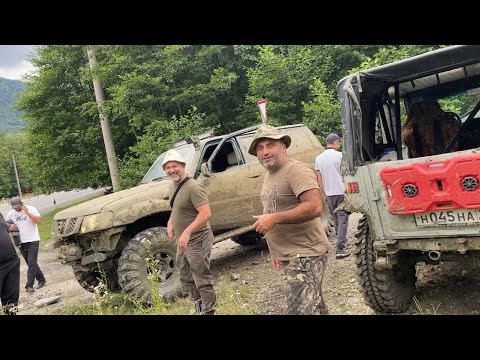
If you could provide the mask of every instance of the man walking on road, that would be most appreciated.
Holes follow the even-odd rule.
[[[46,280],[38,264],[38,257],[40,238],[37,224],[42,223],[42,218],[36,208],[32,206],[25,205],[19,197],[14,197],[10,202],[13,209],[8,212],[7,217],[7,221],[11,221],[14,223],[7,229],[11,232],[18,231],[21,240],[20,251],[28,266],[26,288],[26,293],[32,293],[36,290],[33,288],[35,279],[38,281],[37,289],[41,288],[46,285]]]
[[[346,237],[348,225],[348,214],[343,210],[334,211],[344,200],[344,192],[345,190],[342,176],[340,170],[342,155],[338,150],[340,146],[340,135],[333,133],[326,136],[326,150],[316,157],[315,168],[317,175],[318,181],[323,197],[327,201],[330,212],[333,217],[337,237],[336,244],[336,258],[340,259],[350,255],[346,249],[347,241]]]

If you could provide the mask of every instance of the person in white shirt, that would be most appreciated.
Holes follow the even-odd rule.
[[[42,223],[42,218],[35,207],[24,204],[19,196],[11,199],[12,210],[9,211],[7,215],[7,221],[12,220],[13,224],[9,226],[8,231],[13,232],[18,231],[21,240],[20,251],[28,266],[26,288],[26,293],[33,293],[35,290],[33,286],[35,279],[38,281],[37,288],[38,289],[46,285],[46,280],[38,264],[38,257],[40,238],[37,224]]]
[[[345,189],[342,175],[340,169],[342,157],[342,153],[338,150],[340,146],[340,135],[333,133],[326,136],[326,150],[316,157],[315,166],[317,177],[323,198],[326,200],[330,211],[333,217],[337,236],[336,243],[336,258],[340,259],[350,255],[346,249],[347,241],[346,237],[348,225],[348,213],[343,210],[338,210],[335,214],[335,210],[344,200],[344,193]]]

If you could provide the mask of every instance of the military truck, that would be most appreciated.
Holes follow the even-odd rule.
[[[166,227],[170,212],[168,189],[171,182],[161,166],[165,152],[156,159],[138,186],[97,198],[59,212],[54,216],[52,234],[58,239],[54,245],[59,251],[64,263],[72,266],[77,280],[86,290],[92,291],[102,281],[113,291],[123,290],[146,303],[152,302],[152,286],[151,275],[156,273],[158,292],[164,299],[171,300],[182,293],[175,262],[176,243],[168,241]],[[259,197],[265,171],[256,158],[247,152],[258,125],[223,136],[214,136],[211,132],[192,137],[178,143],[174,147],[185,159],[188,174],[203,183],[209,198],[212,214],[210,221],[216,242],[230,238],[241,245],[253,244],[261,238],[257,233],[252,231],[253,215],[261,214],[263,210]],[[293,141],[287,152],[290,158],[298,159],[314,166],[315,157],[324,150],[314,134],[303,124],[279,127],[280,131],[289,135]],[[331,218],[327,208],[322,217],[328,234],[331,227]]]
[[[404,312],[408,309],[415,291],[417,263],[437,264],[441,261],[459,261],[478,256],[480,248],[480,151],[480,46],[451,46],[399,61],[355,73],[344,78],[337,84],[337,93],[341,102],[344,137],[342,170],[346,187],[345,210],[363,213],[359,222],[355,243],[355,250],[358,278],[365,302],[376,311],[386,313]],[[454,137],[447,136],[452,127],[446,128],[435,120],[430,125],[420,122],[429,114],[420,114],[416,127],[425,131],[413,131],[413,143],[425,147],[430,143],[435,145],[428,156],[409,157],[413,152],[402,142],[402,128],[410,110],[420,101],[438,103],[446,114],[454,106],[462,112],[448,115],[457,121]]]

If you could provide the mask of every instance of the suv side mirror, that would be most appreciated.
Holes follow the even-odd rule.
[[[204,177],[209,177],[211,176],[211,172],[208,166],[208,163],[203,163],[201,166],[201,172]]]

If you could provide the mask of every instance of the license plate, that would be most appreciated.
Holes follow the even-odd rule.
[[[479,210],[475,209],[469,210],[458,210],[436,211],[417,214],[414,215],[415,220],[418,227],[432,227],[451,226],[455,226],[476,225],[480,223],[479,216]]]

